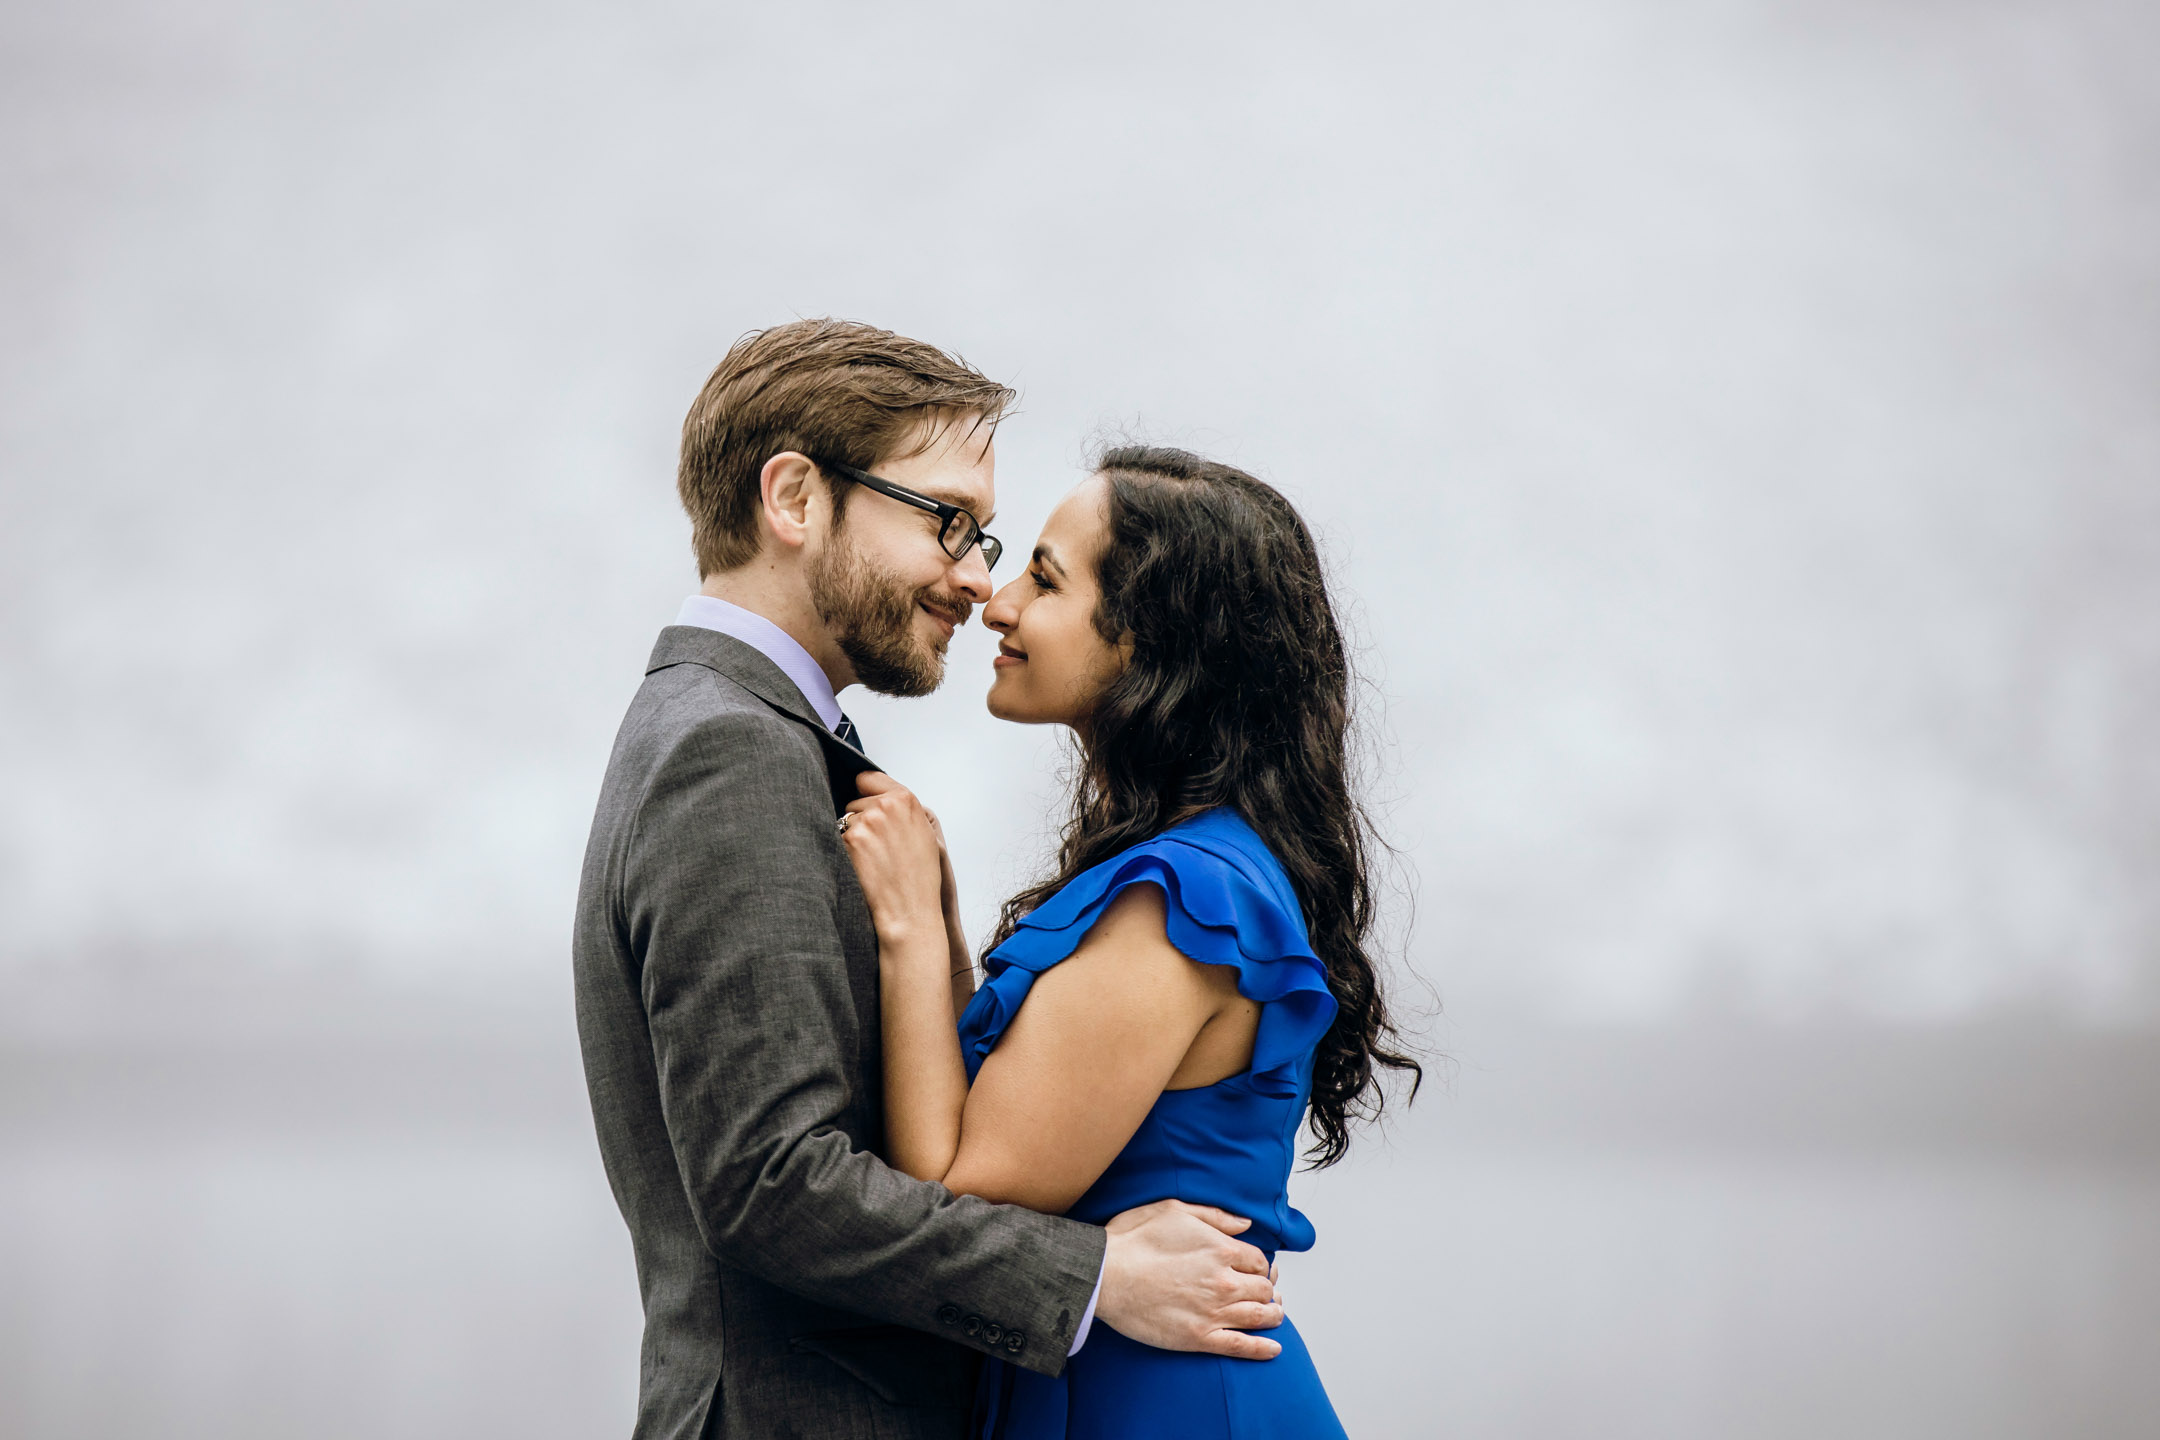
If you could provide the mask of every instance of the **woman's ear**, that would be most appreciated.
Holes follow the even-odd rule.
[[[799,550],[806,542],[813,525],[813,514],[825,497],[825,486],[814,464],[801,453],[790,451],[774,455],[763,465],[760,475],[761,508],[764,528],[781,546]]]

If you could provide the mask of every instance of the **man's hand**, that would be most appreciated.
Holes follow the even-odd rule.
[[[1245,1332],[1276,1327],[1283,1318],[1266,1256],[1257,1248],[1234,1238],[1252,1223],[1215,1208],[1165,1200],[1121,1213],[1107,1225],[1108,1238],[1097,1318],[1131,1339],[1162,1349],[1206,1352],[1242,1359],[1269,1360],[1281,1351],[1278,1342]]]

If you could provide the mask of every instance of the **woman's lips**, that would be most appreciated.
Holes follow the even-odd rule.
[[[993,659],[993,668],[1003,668],[1025,663],[1026,656],[1020,653],[1008,651],[1001,647],[998,653]]]

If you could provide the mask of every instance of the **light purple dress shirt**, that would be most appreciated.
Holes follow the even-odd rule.
[[[803,695],[828,730],[836,730],[843,715],[830,679],[808,651],[776,624],[756,612],[715,597],[698,594],[685,598],[674,623],[702,628],[731,636],[759,651],[783,671]],[[1100,1275],[1068,1354],[1077,1354],[1087,1340],[1100,1297],[1102,1281]]]
[[[837,729],[843,714],[830,679],[809,652],[774,622],[755,612],[719,598],[698,594],[685,598],[674,623],[720,632],[751,646],[779,667],[797,687],[829,731]]]

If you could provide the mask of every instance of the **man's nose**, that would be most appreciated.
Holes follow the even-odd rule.
[[[973,603],[979,605],[987,602],[993,594],[993,585],[987,565],[984,563],[980,546],[976,545],[970,548],[966,556],[954,564],[952,572],[953,585]]]

